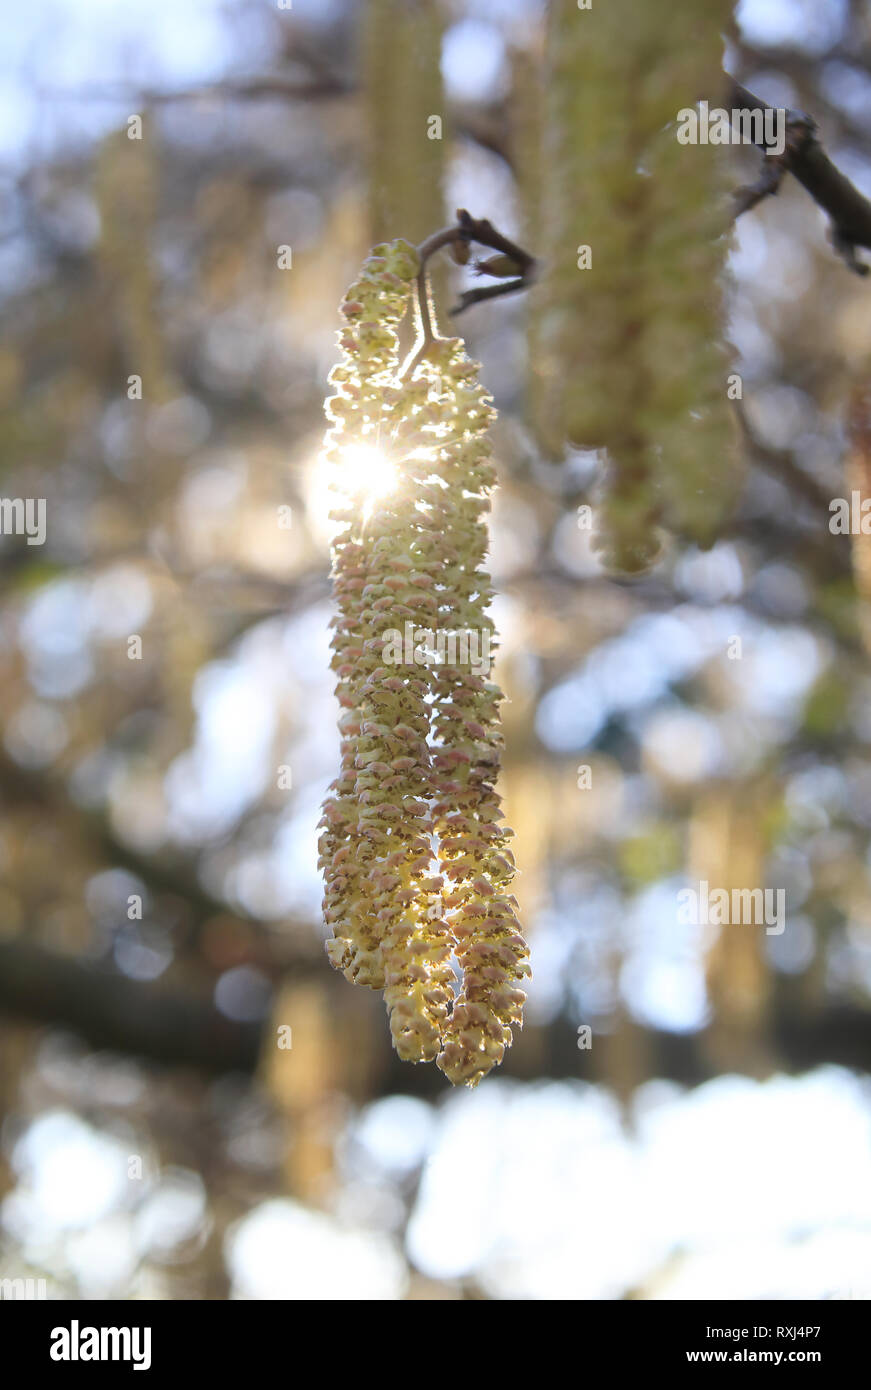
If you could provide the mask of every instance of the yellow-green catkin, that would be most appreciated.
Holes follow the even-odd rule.
[[[106,301],[115,316],[115,329],[125,372],[140,375],[150,400],[162,400],[174,393],[160,326],[158,297],[152,261],[151,232],[158,214],[158,171],[154,134],[146,131],[143,139],[129,139],[127,128],[111,133],[102,142],[96,158],[94,184],[101,228],[97,259],[106,283]]]
[[[664,513],[670,527],[706,546],[712,543],[739,495],[740,481],[732,409],[727,393],[729,357],[724,337],[724,302],[730,195],[735,179],[727,147],[679,143],[676,137],[676,113],[693,108],[702,96],[713,106],[727,105],[726,82],[722,72],[723,34],[731,19],[731,0],[700,6],[692,0],[670,2],[655,34],[656,48],[644,79],[644,97],[654,135],[647,155],[650,234],[645,245],[643,350],[648,373],[655,382],[647,428],[659,451],[658,469]]]
[[[503,692],[489,677],[489,663],[495,648],[495,632],[487,610],[491,596],[490,576],[483,567],[488,547],[486,516],[495,475],[486,431],[495,414],[489,397],[477,380],[478,364],[468,360],[460,339],[440,340],[422,370],[433,373],[430,398],[433,408],[431,454],[440,485],[433,492],[429,550],[440,569],[439,605],[442,624],[478,637],[478,665],[449,659],[437,668],[433,717],[433,826],[438,839],[439,864],[446,883],[442,898],[462,976],[462,986],[446,1025],[439,1066],[453,1083],[474,1085],[501,1060],[512,1039],[512,1026],[522,1023],[523,983],[529,974],[528,951],[516,916],[517,902],[509,890],[516,869],[508,843],[514,832],[501,825],[500,799],[495,789],[502,748],[499,708]]]
[[[548,245],[545,224],[545,182],[543,172],[543,125],[545,105],[544,71],[540,47],[515,49],[511,54],[510,147],[516,182],[521,244],[540,252]],[[546,316],[542,310],[548,299],[549,286],[535,285],[529,295],[527,316],[527,413],[534,422],[538,443],[547,457],[553,459],[562,458],[565,434],[562,412],[553,410],[556,382],[553,359],[546,349]]]
[[[371,239],[378,242],[400,228],[411,240],[420,241],[444,224],[443,189],[445,132],[445,111],[440,62],[444,20],[438,0],[368,0],[361,8],[362,68],[367,132],[369,216]]]
[[[528,952],[517,923],[515,898],[507,892],[514,870],[495,786],[500,761],[499,690],[488,678],[494,626],[486,610],[492,593],[484,564],[488,541],[485,518],[495,477],[485,433],[494,412],[458,339],[436,339],[407,376],[399,371],[397,327],[407,305],[418,258],[408,242],[376,247],[344,301],[343,362],[332,371],[326,458],[347,468],[364,449],[376,446],[395,468],[396,484],[369,504],[350,487],[349,506],[333,514],[342,527],[333,544],[333,579],[337,607],[332,644],[341,714],[341,771],[325,803],[320,844],[330,960],[349,980],[384,990],[394,1045],[403,1060],[437,1062],[452,1081],[473,1085],[500,1060],[521,1017]],[[454,1001],[454,956],[463,974],[460,996]]]
[[[722,89],[720,24],[728,20],[729,4],[700,7],[684,0],[665,8],[622,0],[580,11],[573,0],[556,0],[550,9],[546,69],[547,106],[543,143],[546,272],[537,306],[542,349],[533,359],[535,412],[545,423],[545,447],[566,443],[603,451],[604,465],[597,517],[597,543],[610,568],[641,571],[657,557],[664,525],[705,543],[712,539],[736,488],[720,482],[732,467],[721,309],[722,275],[727,248],[722,152],[714,147],[685,147],[676,140],[676,114],[708,93],[714,101]]]

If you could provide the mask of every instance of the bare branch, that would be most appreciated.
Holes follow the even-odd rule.
[[[417,247],[421,263],[416,283],[420,338],[401,371],[402,378],[408,376],[437,337],[428,279],[428,263],[432,256],[447,246],[468,246],[474,243],[502,253],[517,268],[518,276],[510,281],[464,292],[459,301],[449,312],[451,316],[456,316],[474,303],[527,288],[533,283],[539,265],[532,255],[502,234],[486,219],[474,219],[466,209],[457,209],[457,223],[433,234]],[[487,273],[485,266],[478,265],[479,273]]]
[[[736,193],[738,215],[754,206],[763,198],[777,192],[784,171],[790,172],[831,219],[830,238],[835,249],[854,272],[865,276],[870,268],[857,258],[857,247],[871,249],[871,204],[831,161],[818,138],[815,122],[806,114],[789,111],[787,115],[787,140],[783,155],[764,157],[773,166],[770,172],[766,169],[757,183]],[[734,80],[730,86],[733,108],[764,111],[774,108]]]

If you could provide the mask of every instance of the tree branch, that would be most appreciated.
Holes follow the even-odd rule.
[[[236,1022],[221,1014],[210,999],[172,992],[163,986],[131,980],[119,972],[18,939],[0,941],[0,1008],[5,1014],[72,1030],[92,1045],[174,1066],[192,1066],[211,1074],[234,1070],[252,1072],[256,1066],[261,1040],[261,1024]]]
[[[507,282],[464,292],[459,301],[448,313],[456,316],[475,303],[504,294],[527,288],[534,280],[537,270],[537,262],[533,256],[499,232],[487,219],[475,219],[464,209],[457,209],[457,223],[433,234],[417,247],[421,263],[416,282],[416,292],[420,337],[400,373],[401,377],[409,376],[438,336],[435,325],[428,278],[428,263],[432,256],[445,247],[466,248],[475,243],[496,251],[509,262],[516,277]],[[487,264],[478,263],[479,274],[499,273],[488,270]]]
[[[753,207],[765,197],[777,192],[784,172],[790,172],[831,219],[829,235],[835,249],[853,272],[866,276],[870,268],[855,255],[857,247],[871,249],[871,204],[831,161],[818,138],[815,121],[805,114],[791,111],[787,113],[787,138],[785,151],[779,156],[764,156],[763,172],[757,183],[736,191],[737,215]],[[735,81],[731,81],[732,108],[763,111],[774,108]]]
[[[259,1022],[236,1022],[225,1017],[208,998],[171,990],[161,984],[135,981],[96,963],[49,950],[20,939],[0,940],[0,1014],[73,1031],[90,1045],[165,1065],[193,1067],[208,1076],[234,1071],[252,1075],[257,1066],[267,1025]],[[776,1067],[799,1073],[826,1062],[871,1071],[871,1013],[845,1003],[809,1010],[786,997],[773,1006],[765,1033]],[[565,1018],[542,1028],[528,1027],[506,1057],[505,1071],[514,1077],[539,1082],[546,1078],[567,1077],[608,1084],[610,1079],[609,1049],[617,1043],[617,1035],[600,1034],[590,1052],[578,1051],[576,1027]],[[692,1086],[710,1079],[719,1071],[709,1044],[709,1031],[681,1035],[633,1024],[638,1036],[639,1080],[665,1078]],[[371,1082],[365,1098],[397,1093],[437,1098],[446,1092],[444,1080],[434,1068],[403,1064],[384,1036],[375,1046]],[[358,1011],[350,1015],[346,1003],[336,1008],[337,1026],[346,1028],[352,1040],[355,1029],[368,1029],[381,1004],[376,995],[362,991]],[[321,965],[293,971],[293,978],[315,978]]]

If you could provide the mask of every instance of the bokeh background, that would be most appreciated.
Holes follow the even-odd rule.
[[[328,500],[318,459],[339,299],[373,238],[431,232],[462,205],[523,241],[534,223],[522,184],[528,64],[542,49],[547,7],[536,0],[420,0],[389,26],[407,61],[391,62],[372,17],[382,1],[293,0],[292,10],[241,0],[154,0],[144,8],[97,0],[53,0],[6,10],[0,95],[1,495],[47,499],[46,545],[0,536],[0,1142],[0,1277],[45,1278],[48,1297],[93,1299],[864,1298],[871,1294],[871,688],[860,538],[830,534],[828,508],[865,466],[848,424],[870,360],[871,289],[832,254],[822,214],[795,183],[738,222],[731,251],[728,334],[743,382],[743,457],[734,513],[709,551],[674,539],[652,571],[630,582],[609,576],[577,521],[602,462],[589,450],[548,461],[528,420],[528,324],[540,291],[475,307],[461,323],[499,410],[492,558],[507,742],[503,784],[534,971],[525,1027],[503,1066],[472,1093],[454,1093],[436,1068],[401,1066],[391,1052],[382,1001],[334,976],[323,952],[315,823],[339,752],[329,664]],[[741,0],[725,57],[729,71],[770,102],[813,112],[831,157],[871,194],[871,6],[846,0]],[[786,931],[681,926],[676,894],[697,880],[786,890]],[[443,140],[400,150],[404,104],[419,96],[444,118]],[[471,281],[441,269],[438,295]],[[129,115],[142,115],[143,141],[126,139]],[[127,400],[129,375],[142,375],[143,400]]]

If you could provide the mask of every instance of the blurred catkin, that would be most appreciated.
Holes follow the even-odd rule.
[[[727,242],[726,164],[719,147],[681,145],[676,138],[677,112],[722,92],[720,27],[729,24],[731,3],[700,6],[692,0],[648,7],[618,0],[582,12],[572,0],[556,0],[551,9],[545,68],[546,107],[542,143],[545,275],[533,298],[531,407],[543,449],[559,457],[566,443],[607,451],[598,515],[598,544],[613,569],[643,570],[658,554],[662,526],[710,544],[736,491],[721,302]],[[581,268],[584,247],[588,247],[588,268]]]
[[[511,54],[511,145],[518,198],[521,244],[539,251],[547,244],[544,226],[544,181],[542,165],[543,123],[545,100],[543,62],[538,49],[517,48]],[[539,288],[533,291],[532,306],[527,316],[528,412],[534,422],[539,442],[548,456],[560,456],[562,449],[562,416],[554,420],[550,412],[553,393],[553,382],[547,371],[549,358],[544,349],[547,316],[538,311],[543,291]]]
[[[712,894],[717,888],[729,893],[729,920],[711,932],[705,963],[712,1018],[703,1047],[718,1067],[724,1070],[738,1058],[743,1069],[752,1074],[771,1064],[766,1052],[767,1015],[771,1000],[771,973],[766,961],[766,936],[759,919],[760,908],[748,907],[756,926],[747,921],[731,921],[732,895],[765,883],[766,839],[766,816],[770,793],[763,782],[712,785],[697,794],[689,823],[687,873],[694,890],[701,892],[701,882],[707,883]]]
[[[439,139],[430,118],[444,119],[445,112],[440,63],[444,22],[438,0],[369,0],[361,9],[362,64],[367,130],[370,237],[375,241],[400,234],[417,243],[443,224],[444,129]]]
[[[95,194],[100,216],[99,266],[106,283],[106,300],[112,307],[115,329],[125,373],[139,375],[150,400],[159,401],[174,394],[160,326],[160,306],[152,264],[150,238],[158,213],[158,168],[154,136],[146,131],[144,139],[129,139],[126,127],[105,137],[99,150],[95,170]]]
[[[852,492],[858,492],[862,503],[871,497],[871,387],[865,379],[853,386],[850,397],[847,420],[849,448],[846,467],[847,501],[852,505]],[[871,654],[871,535],[853,531],[851,526],[850,539],[852,566],[859,603],[859,627],[866,650]]]
[[[650,57],[644,83],[645,101],[654,135],[649,147],[649,237],[646,243],[643,352],[655,386],[650,398],[651,413],[644,424],[660,453],[658,469],[667,523],[675,530],[709,546],[738,496],[740,466],[727,387],[729,363],[724,337],[724,294],[729,236],[730,161],[722,146],[681,144],[675,137],[675,115],[705,95],[712,104],[726,105],[726,85],[722,75],[722,32],[731,23],[731,0],[700,6],[693,0],[671,0],[656,31],[657,51]]]

